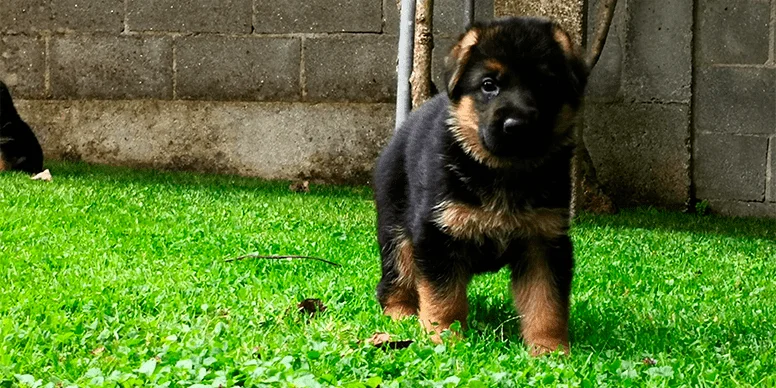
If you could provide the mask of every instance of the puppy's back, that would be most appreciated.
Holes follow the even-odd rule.
[[[23,171],[30,174],[35,174],[43,171],[43,153],[37,138],[30,128],[20,117],[15,107],[8,86],[0,80],[0,165],[1,169]]]

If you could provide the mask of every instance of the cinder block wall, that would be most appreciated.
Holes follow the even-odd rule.
[[[694,127],[695,193],[698,198],[709,200],[712,208],[724,213],[776,217],[776,180],[772,176],[776,170],[776,158],[774,154],[776,146],[776,58],[774,52],[776,2],[767,0],[722,1],[718,0],[698,0],[697,8],[695,59]]]
[[[585,138],[603,185],[619,205],[654,204],[682,208],[688,205],[691,197],[692,135],[691,125],[693,69],[693,0],[669,0],[657,2],[646,0],[620,0],[603,54],[591,75],[585,113]],[[597,0],[588,3],[588,39],[592,39]]]
[[[776,65],[774,54],[774,24],[776,17],[776,0],[726,0],[670,0],[659,2],[644,0],[620,0],[613,28],[610,33],[604,54],[593,74],[588,94],[586,117],[586,138],[603,183],[620,204],[657,204],[680,207],[707,200],[712,210],[723,214],[776,217],[776,182],[771,178],[775,167],[773,154],[776,142]],[[592,16],[595,3],[591,1],[589,11]]]
[[[4,0],[0,8],[0,78],[10,86],[23,116],[34,127],[48,159],[73,159],[108,164],[233,173],[277,179],[309,178],[334,182],[366,182],[376,155],[392,132],[396,81],[395,72],[399,13],[394,0],[354,0],[335,2],[323,0]],[[435,14],[438,43],[436,51],[439,58],[462,29],[463,16],[460,1],[438,0]],[[493,14],[492,0],[477,3],[477,14],[484,18]]]

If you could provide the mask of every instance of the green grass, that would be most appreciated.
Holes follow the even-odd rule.
[[[0,174],[0,387],[23,386],[317,386],[388,387],[397,386],[470,387],[521,386],[713,386],[776,385],[776,222],[705,217],[645,209],[627,211],[615,216],[580,216],[573,230],[577,262],[571,317],[572,356],[531,359],[518,338],[519,322],[513,316],[506,272],[476,278],[471,289],[470,330],[464,339],[436,346],[422,332],[416,320],[393,322],[382,316],[373,291],[379,275],[372,197],[367,188],[313,186],[311,194],[292,194],[285,183],[269,183],[245,178],[130,170],[74,164],[53,164],[54,183],[34,182],[19,174]],[[313,261],[248,260],[226,263],[223,259],[250,252],[316,255],[344,264],[341,268]],[[416,340],[408,349],[383,351],[363,342],[375,332],[390,332],[395,338]],[[306,298],[320,298],[328,310],[312,318],[295,312],[296,303]]]

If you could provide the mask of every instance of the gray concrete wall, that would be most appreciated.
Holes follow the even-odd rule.
[[[743,0],[739,1],[697,0],[697,22],[696,26],[694,124],[695,142],[694,153],[695,167],[694,171],[695,193],[699,199],[708,200],[714,210],[726,214],[776,217],[776,180],[771,178],[776,167],[773,154],[776,147],[776,59],[774,49],[776,2],[768,0]]]
[[[4,0],[0,9],[0,78],[10,86],[23,115],[39,136],[47,159],[73,159],[110,164],[232,173],[278,179],[310,178],[324,181],[365,183],[378,152],[391,134],[396,84],[395,70],[399,14],[395,0],[352,0],[336,2],[325,0],[86,0]],[[438,40],[433,66],[439,71],[445,51],[462,31],[463,10],[458,0],[438,0],[435,12],[435,30]],[[477,1],[477,16],[488,17],[493,14],[493,0]]]
[[[776,216],[776,198],[772,176],[774,139],[776,135],[776,72],[773,21],[776,16],[776,2],[769,0],[726,1],[722,0],[673,0],[658,2],[647,0],[620,0],[614,24],[601,60],[593,72],[587,98],[585,136],[600,177],[608,191],[620,205],[655,204],[681,208],[699,201],[708,201],[713,211],[729,215]],[[596,2],[590,1],[590,16]]]
[[[591,75],[585,112],[585,139],[604,188],[620,206],[651,204],[680,208],[685,207],[691,196],[691,129],[693,1],[675,0],[656,2],[649,0],[620,0],[603,54]],[[596,1],[589,4],[589,25],[594,25]],[[588,39],[592,38],[593,30],[588,28]]]

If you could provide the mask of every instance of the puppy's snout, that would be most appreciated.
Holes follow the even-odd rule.
[[[534,108],[524,108],[503,120],[502,127],[503,131],[508,134],[517,133],[530,127],[534,124],[538,117],[538,110]]]

